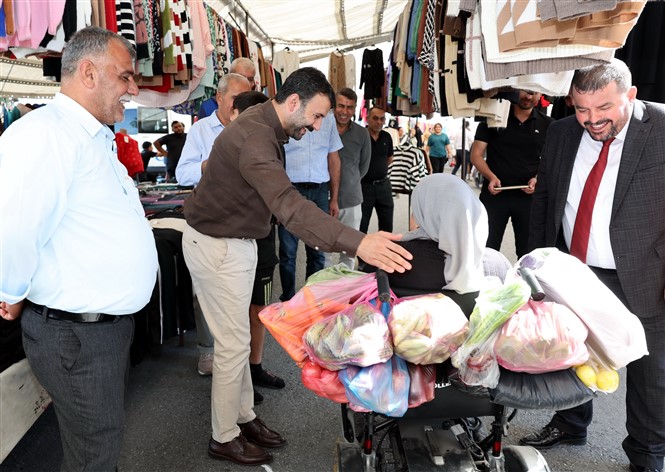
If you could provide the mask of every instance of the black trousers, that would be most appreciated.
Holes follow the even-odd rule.
[[[531,203],[531,196],[518,189],[503,191],[496,195],[490,194],[485,185],[480,193],[480,200],[484,205],[488,214],[489,232],[486,246],[499,251],[508,221],[511,220],[514,232],[516,253],[518,258],[522,256],[528,252],[528,239]]]
[[[379,231],[393,232],[393,220],[394,204],[390,180],[386,178],[385,180],[375,183],[371,183],[361,182],[363,197],[363,201],[361,205],[362,216],[361,218],[360,231],[366,234],[374,208],[377,214]]]
[[[627,367],[626,424],[628,435],[623,441],[622,446],[631,463],[649,468],[663,469],[665,450],[665,358],[665,324],[659,316],[641,319],[645,331],[649,355],[630,363]],[[590,401],[577,407],[556,412],[549,424],[566,433],[577,436],[586,436],[587,428],[593,419],[593,403]],[[616,272],[591,268],[598,277],[625,305],[629,307]]]
[[[444,172],[445,164],[447,163],[448,159],[447,157],[441,157],[431,156],[430,154],[430,160],[432,167],[432,173],[442,173]]]

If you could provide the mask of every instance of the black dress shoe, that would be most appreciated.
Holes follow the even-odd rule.
[[[247,423],[239,424],[242,435],[247,438],[247,440],[259,446],[267,448],[275,448],[283,446],[286,444],[286,440],[278,433],[269,429],[257,416],[255,419]]]
[[[256,445],[250,442],[241,434],[241,435],[226,443],[220,443],[211,438],[209,442],[208,453],[211,458],[222,460],[227,460],[240,465],[258,465],[270,463],[273,458],[271,454],[265,451]]]
[[[629,468],[630,472],[662,472],[662,469],[650,468],[643,466],[634,465],[631,462]]]
[[[540,449],[549,449],[562,444],[581,446],[586,444],[586,436],[575,436],[565,433],[554,427],[550,426],[548,426],[537,432],[529,434],[520,439],[520,444],[531,446]]]

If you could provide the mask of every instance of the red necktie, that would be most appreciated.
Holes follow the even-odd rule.
[[[583,262],[586,263],[587,252],[594,206],[599,187],[607,162],[609,151],[609,147],[615,138],[611,138],[603,142],[602,148],[598,159],[591,170],[587,178],[582,194],[577,212],[571,241],[570,254],[576,257]]]

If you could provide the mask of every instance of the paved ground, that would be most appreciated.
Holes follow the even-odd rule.
[[[206,453],[207,442],[210,435],[210,378],[201,378],[196,372],[197,351],[194,331],[186,334],[184,348],[177,347],[175,339],[169,340],[163,347],[161,354],[150,357],[130,370],[125,443],[119,470],[127,472],[237,471],[314,472],[333,471],[335,458],[335,445],[341,438],[338,406],[313,394],[301,385],[299,370],[272,338],[267,339],[264,365],[286,379],[287,386],[283,391],[262,390],[266,401],[255,410],[267,423],[284,434],[289,443],[285,448],[275,451],[275,461],[268,467],[242,467],[209,459]],[[581,447],[563,447],[543,453],[554,472],[611,472],[628,471],[628,462],[620,446],[625,433],[624,378],[622,371],[622,387],[614,394],[602,396],[595,401],[596,411],[594,422],[590,428],[588,445]],[[59,470],[61,452],[55,416],[50,407],[0,466],[0,471],[50,472]],[[506,444],[515,444],[521,436],[544,425],[549,419],[550,411],[521,411],[511,424]],[[408,199],[402,195],[396,202],[395,231],[404,231],[408,223]],[[510,228],[502,250],[511,261],[516,260]],[[301,252],[299,281],[303,281],[304,254]],[[278,283],[275,298],[280,294]]]

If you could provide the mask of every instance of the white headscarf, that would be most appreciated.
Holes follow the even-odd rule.
[[[438,246],[446,255],[444,274],[447,284],[442,288],[456,291],[461,294],[480,290],[483,280],[483,256],[488,235],[488,217],[484,207],[468,184],[458,177],[446,174],[434,174],[424,178],[417,184],[412,195],[412,213],[419,228],[404,235],[403,240],[428,239],[438,242]]]

